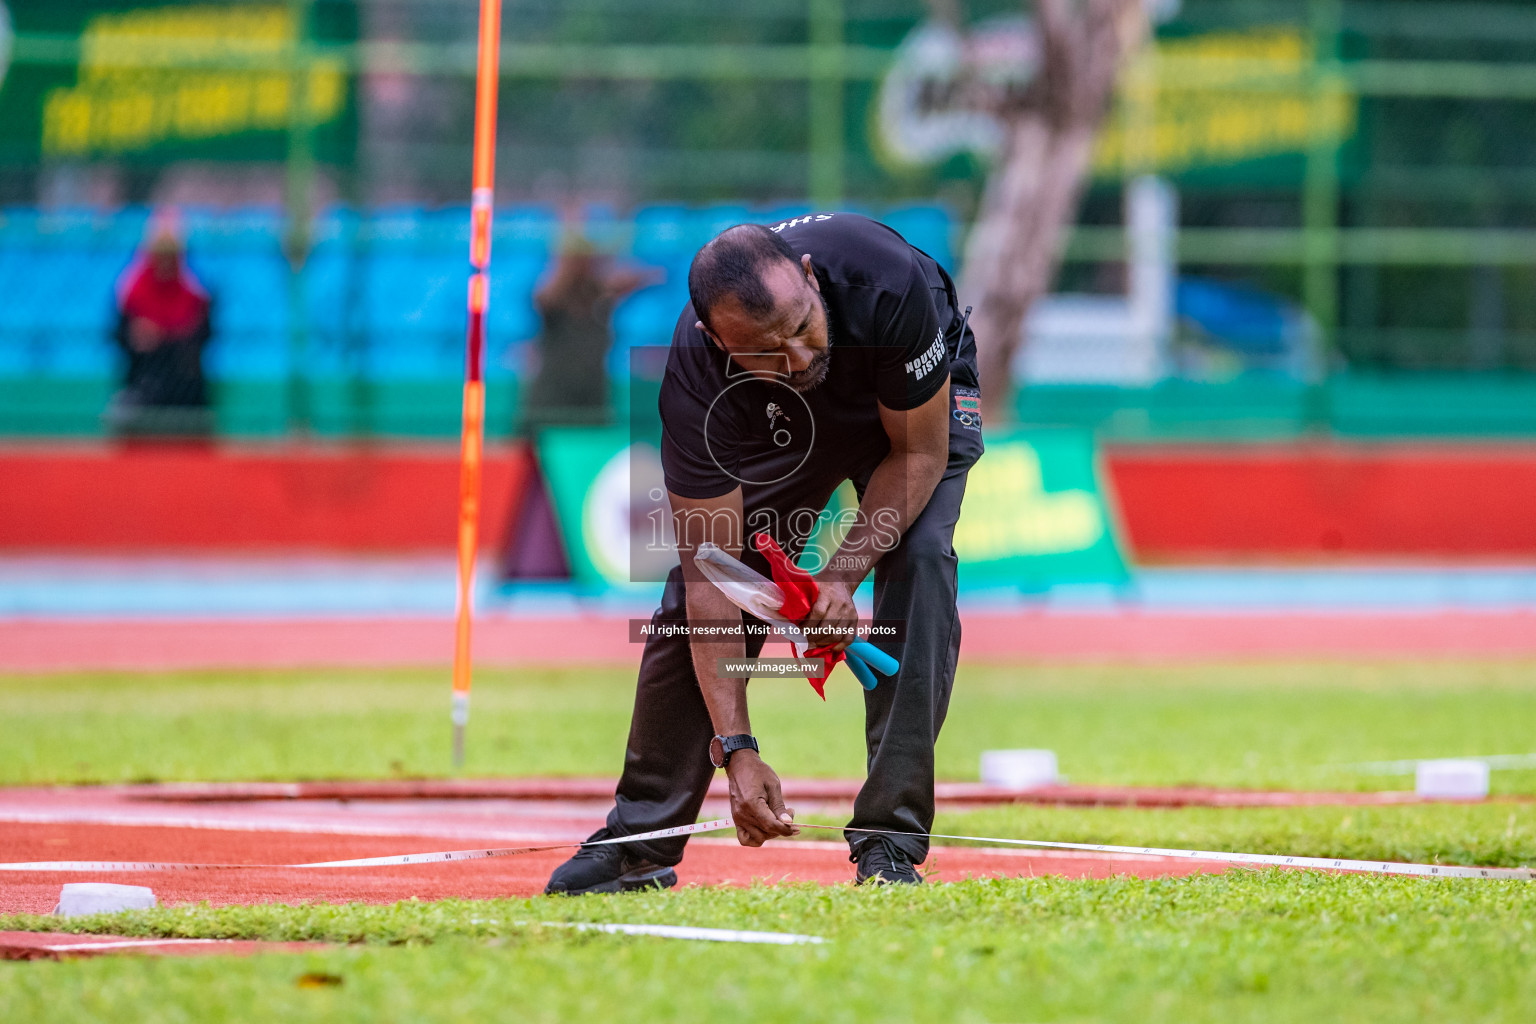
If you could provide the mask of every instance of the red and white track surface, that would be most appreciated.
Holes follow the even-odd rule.
[[[311,799],[211,800],[149,799],[135,787],[0,790],[0,847],[6,861],[104,860],[275,865],[458,849],[535,845],[579,840],[602,825],[608,802],[588,799]],[[570,851],[558,850],[488,860],[378,868],[296,869],[273,867],[211,871],[159,871],[98,874],[26,873],[0,875],[0,912],[48,913],[57,901],[61,884],[71,881],[107,881],[151,886],[163,906],[206,901],[215,905],[355,901],[387,903],[408,899],[523,897],[539,894],[550,872]],[[852,880],[846,845],[839,841],[787,841],[747,850],[725,835],[691,839],[679,873],[684,885],[747,885],[757,882],[843,883]],[[1181,875],[1223,867],[1157,858],[1082,853],[935,847],[925,867],[936,882],[974,876],[1056,875],[1103,878],[1112,874]],[[801,804],[800,812],[847,813],[846,802]],[[726,802],[711,796],[703,811],[708,817],[729,814]]]
[[[1283,658],[1536,657],[1536,613],[1529,611],[1403,612],[1255,612],[1251,613],[999,611],[974,610],[964,613],[964,655],[967,662],[1100,661],[1175,662]],[[432,617],[338,618],[251,619],[0,619],[0,672],[439,665],[452,646],[452,620]],[[476,623],[475,654],[479,665],[637,664],[642,646],[629,642],[629,619],[602,615],[542,619],[487,617]]]
[[[565,779],[281,784],[205,784],[0,790],[0,846],[5,861],[115,861],[268,865],[249,869],[72,874],[64,872],[0,874],[0,912],[48,913],[65,881],[109,881],[151,886],[163,905],[202,902],[229,904],[423,900],[533,896],[541,891],[549,872],[571,852],[558,850],[468,862],[364,868],[294,869],[274,865],[466,849],[576,842],[601,826],[612,795],[612,780]],[[693,838],[679,872],[684,885],[747,885],[757,882],[843,883],[852,878],[845,845],[828,832],[829,840],[774,842],[761,849],[742,848],[728,835]],[[1183,875],[1224,870],[1222,865],[1164,858],[1079,852],[935,846],[925,867],[933,880],[1044,875],[1082,877]],[[939,787],[941,806],[949,809],[1003,802],[1070,804],[1256,806],[1310,803],[1402,803],[1415,798],[1401,793],[1258,793],[1238,791],[1068,787],[1024,793],[950,782]],[[846,780],[786,780],[786,796],[802,815],[847,815],[858,783]],[[724,793],[712,793],[702,812],[709,817],[729,815]]]

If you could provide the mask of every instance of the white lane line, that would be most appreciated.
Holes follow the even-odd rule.
[[[1536,869],[1462,866],[1280,855],[1093,844],[935,833],[927,834],[885,829],[857,829],[868,834],[955,840],[1057,850],[1071,850],[1235,864],[1252,867],[1266,866],[1423,877],[1492,879],[1536,881]],[[803,824],[799,827],[841,832],[842,827],[810,824]]]
[[[715,819],[709,821],[600,840],[567,840],[546,845],[442,851],[315,862],[273,864],[197,863],[173,861],[52,861],[0,863],[0,871],[41,873],[64,872],[104,873],[130,872],[328,869],[415,865],[467,861],[508,857],[552,850],[621,844],[660,838],[669,838],[734,828],[731,819]]]
[[[781,945],[822,944],[828,941],[821,937],[798,934],[666,925],[585,923],[581,922],[540,922],[541,927],[569,928],[582,931],[594,931],[615,934],[650,936],[686,940]]]
[[[539,922],[537,926],[627,935],[658,937],[683,940],[779,945],[824,944],[827,940],[822,937],[798,934],[666,925],[574,922]],[[32,947],[47,952],[67,952],[169,946],[224,944],[243,940],[209,939],[133,939],[95,942],[61,943]],[[517,927],[530,927],[530,922],[516,922]]]
[[[965,846],[930,845],[931,855],[959,852],[1006,858],[1083,860],[1088,861],[1124,861],[1125,855],[1109,853],[1066,850],[1001,849],[987,847]],[[776,844],[772,848],[775,852],[800,848],[848,853],[847,842],[832,840],[796,840]],[[738,840],[723,838],[694,838],[689,845],[701,845],[739,847]],[[1180,858],[1138,855],[1139,860],[1177,860]]]
[[[61,952],[153,946],[164,946],[202,944],[220,944],[239,940],[209,939],[180,939],[169,938],[163,939],[111,940],[110,941],[51,944],[34,948],[51,952]]]
[[[168,815],[139,815],[110,812],[102,813],[74,810],[54,812],[15,811],[0,809],[0,823],[98,825],[116,827],[149,827],[244,832],[272,832],[288,834],[341,835],[390,838],[413,837],[474,840],[479,839],[532,843],[568,841],[572,831],[596,827],[602,819],[595,815],[588,825],[580,825],[557,832],[536,832],[523,829],[499,829],[492,827],[472,827],[423,823],[417,827],[381,824],[355,824],[314,821],[203,818]]]

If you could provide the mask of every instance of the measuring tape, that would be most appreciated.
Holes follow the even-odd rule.
[[[69,861],[0,863],[0,871],[23,872],[75,872],[79,873],[232,870],[282,870],[397,866],[482,860],[579,847],[592,847],[709,832],[736,827],[731,819],[721,819],[603,840],[579,841],[534,846],[435,852],[297,864],[226,864],[154,862]]]
[[[837,826],[797,825],[806,828],[943,839],[1134,856],[1144,856],[1226,863],[1252,867],[1274,866],[1391,875],[1469,878],[1536,881],[1536,868],[1487,868],[1292,856],[1073,843],[871,829],[845,829]]]
[[[1283,867],[1386,875],[1536,881],[1536,869],[1456,866],[1325,858],[1076,843],[874,829],[846,829],[840,826],[798,824],[796,828],[961,841],[1130,856],[1158,857],[1259,867]],[[482,860],[579,847],[592,847],[690,835],[735,828],[732,818],[719,819],[610,839],[521,847],[437,852],[295,864],[196,864],[165,862],[75,861],[0,863],[0,871],[87,873],[176,871],[356,868],[410,865]]]

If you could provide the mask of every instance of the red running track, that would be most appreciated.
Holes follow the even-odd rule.
[[[1104,661],[1172,662],[1288,658],[1536,657],[1536,612],[1194,614],[1130,612],[1072,613],[1037,611],[1000,613],[971,611],[964,614],[964,656],[969,662]],[[162,670],[212,668],[369,667],[443,664],[452,647],[452,622],[445,618],[307,619],[109,620],[13,619],[0,621],[0,671],[38,673],[78,670]],[[595,616],[546,619],[485,618],[476,625],[475,654],[479,665],[637,664],[641,646],[629,642],[628,619]]]
[[[163,906],[206,902],[225,905],[365,902],[383,904],[406,900],[522,898],[540,894],[549,874],[570,852],[561,850],[479,861],[399,867],[299,870],[267,867],[213,871],[161,871],[94,874],[46,873],[8,874],[0,878],[0,913],[49,913],[64,882],[87,880],[149,886]],[[263,864],[297,863],[505,845],[505,840],[488,838],[479,844],[459,838],[447,845],[441,837],[371,836],[86,824],[40,824],[0,822],[0,847],[9,861],[112,860]],[[748,850],[731,839],[692,839],[678,871],[683,885],[744,886],[756,883],[810,882],[828,884],[851,882],[853,869],[842,842],[786,841]],[[935,847],[924,867],[932,881],[1043,875],[1102,878],[1113,875],[1160,876],[1221,872],[1226,866],[1152,857],[1121,857],[1084,853]]]
[[[438,851],[550,845],[577,841],[601,825],[612,798],[612,779],[598,787],[595,780],[532,780],[530,786],[485,780],[470,784],[476,796],[452,798],[454,783],[373,784],[369,791],[316,789],[252,800],[261,787],[134,786],[0,789],[0,861],[116,861],[260,865],[236,870],[0,873],[0,912],[49,913],[66,881],[105,881],[150,886],[163,904],[210,902],[217,905],[271,902],[392,902],[409,899],[528,897],[540,893],[552,869],[572,852],[560,849],[478,861],[366,868],[292,869],[280,865]],[[724,834],[690,839],[679,874],[686,885],[746,885],[759,882],[847,883],[853,877],[846,846],[833,831],[818,839],[771,843],[762,849],[745,849]],[[1087,852],[935,846],[925,867],[935,880],[1043,874],[1101,878],[1112,874],[1158,875],[1218,871],[1224,866],[1165,858],[1116,856]],[[788,781],[803,813],[840,817],[850,812],[854,784],[846,780]],[[713,794],[702,809],[707,817],[728,816],[727,800]],[[207,800],[222,791],[234,800]],[[944,805],[953,806],[951,794],[939,794]]]
[[[387,903],[408,899],[527,897],[539,893],[549,873],[571,850],[559,849],[469,862],[365,868],[293,869],[281,865],[438,851],[533,846],[575,842],[601,824],[612,797],[613,780],[583,779],[482,780],[445,781],[160,785],[0,789],[0,849],[6,862],[117,861],[254,865],[242,869],[89,873],[0,873],[0,912],[48,913],[68,880],[112,881],[153,887],[162,903],[362,902]],[[852,879],[845,843],[802,839],[747,850],[728,837],[694,837],[679,871],[685,885],[746,885],[756,882],[846,883]],[[1183,875],[1224,870],[1224,865],[1172,859],[1082,852],[938,846],[924,866],[934,880],[1045,874],[1075,877]],[[1048,791],[1002,791],[972,784],[945,783],[936,795],[949,810],[1008,799],[1047,803],[1248,806],[1324,803],[1399,803],[1416,798],[1400,793],[1267,793],[1203,790],[1139,790],[1134,788],[1054,787]],[[788,780],[784,789],[803,814],[837,818],[850,812],[856,780]],[[728,815],[728,802],[721,792],[711,794],[702,811],[708,818]]]

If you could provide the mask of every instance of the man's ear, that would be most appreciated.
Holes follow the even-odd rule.
[[[721,341],[710,330],[702,321],[696,321],[695,327],[707,336],[716,347],[723,351],[726,351],[725,347]]]
[[[819,293],[820,289],[819,280],[816,276],[812,268],[812,258],[810,254],[806,254],[801,257],[800,264],[805,275],[811,286]]]

